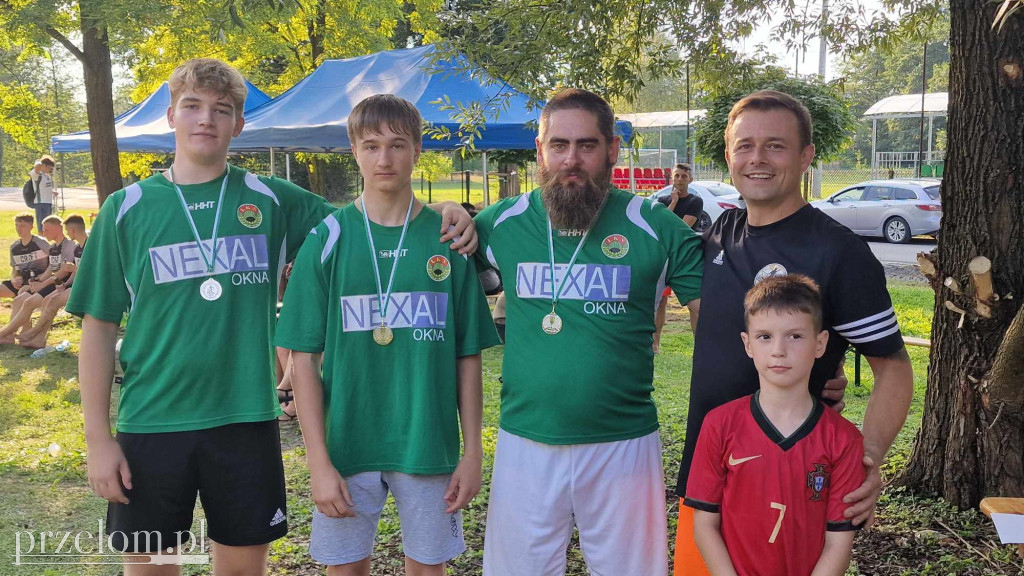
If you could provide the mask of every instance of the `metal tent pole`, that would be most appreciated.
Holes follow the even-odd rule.
[[[483,187],[483,206],[485,207],[489,206],[489,189],[488,166],[488,155],[485,150],[482,154]]]
[[[934,116],[928,116],[928,134],[927,157],[929,162],[933,162],[933,124]]]
[[[286,153],[286,180],[291,181],[290,176],[290,153]]]
[[[877,118],[872,118],[872,125],[871,148],[871,178],[875,178],[877,169],[877,155],[876,151],[877,131]]]

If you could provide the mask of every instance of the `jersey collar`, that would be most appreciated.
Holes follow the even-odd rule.
[[[792,434],[788,437],[783,436],[763,412],[759,403],[760,390],[751,396],[750,405],[751,413],[755,421],[767,437],[784,451],[788,451],[794,445],[813,431],[821,417],[825,407],[821,401],[815,401],[813,409],[802,425]]]

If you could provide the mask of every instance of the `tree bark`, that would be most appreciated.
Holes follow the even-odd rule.
[[[910,463],[898,481],[915,489],[940,494],[959,507],[975,507],[983,496],[1024,496],[1024,414],[1014,407],[1024,383],[1019,377],[1013,383],[993,367],[1003,337],[1024,338],[1019,329],[1006,334],[1024,299],[1024,121],[1024,17],[1013,17],[1000,32],[990,29],[998,4],[964,0],[950,0],[951,20],[950,47],[950,93],[948,113],[948,149],[945,178],[942,186],[943,222],[937,249],[938,278],[952,276],[963,287],[971,286],[968,262],[980,255],[992,261],[992,284],[999,299],[992,304],[991,319],[980,316],[975,309],[973,293],[955,294],[948,288],[938,284],[924,415]],[[956,328],[959,317],[946,307],[947,300],[968,312],[963,328]]]
[[[79,0],[79,9],[83,39],[81,52],[79,56],[83,66],[87,113],[92,163],[100,206],[110,194],[123,187],[114,123],[111,58],[106,27],[91,0]]]
[[[499,165],[498,172],[509,175],[501,179],[499,187],[499,198],[504,199],[520,194],[520,190],[521,186],[519,174],[519,169],[517,165],[513,163],[504,163]]]

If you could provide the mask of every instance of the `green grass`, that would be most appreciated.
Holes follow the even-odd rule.
[[[80,328],[79,321],[64,315],[59,318],[50,342],[66,338],[73,343],[70,353],[49,355],[39,361],[28,357],[28,352],[16,346],[0,346],[0,551],[9,559],[14,552],[14,531],[95,531],[97,522],[105,513],[105,503],[90,493],[85,476],[85,455],[80,398],[75,378]],[[674,481],[684,441],[693,338],[681,309],[673,307],[662,343],[663,351],[655,360],[655,399],[659,408],[666,475],[670,486]],[[282,426],[283,454],[288,487],[289,535],[271,545],[271,570],[274,575],[319,574],[323,571],[309,559],[306,549],[310,537],[312,510],[307,469],[297,423]],[[469,551],[452,563],[451,573],[462,575],[480,574],[482,541],[491,468],[497,431],[502,353],[499,347],[484,353],[485,410],[484,415],[484,488],[464,516]],[[941,519],[969,537],[991,537],[991,527],[974,511],[956,511],[941,502],[890,490],[883,496],[882,529],[893,532],[892,538],[908,538],[906,532],[930,526],[928,518]],[[927,349],[910,349],[915,371],[915,394],[910,418],[897,440],[885,471],[890,475],[906,462],[920,420],[926,382]],[[895,285],[890,289],[898,316],[910,335],[925,336],[934,303],[928,287]],[[374,562],[374,574],[401,574],[400,533],[394,503],[389,503],[382,518]],[[952,554],[949,545],[936,544],[907,573],[978,573],[962,567],[972,561],[968,553]],[[43,575],[118,575],[118,567],[104,566],[55,567],[47,570],[37,567],[15,566],[0,560],[0,576]],[[848,387],[846,416],[857,423],[861,420],[873,383],[868,370],[862,384]],[[576,543],[569,551],[569,575],[585,574],[582,556]],[[0,213],[0,242],[14,239],[9,214]],[[1005,565],[1007,573],[1014,566],[1006,547],[999,547],[989,555]],[[674,541],[677,502],[669,500],[670,543]],[[872,546],[857,550],[857,559],[863,563]],[[60,451],[52,456],[46,449],[52,443],[60,444]],[[10,308],[0,308],[0,321],[5,321]],[[207,573],[202,567],[191,567],[187,573]],[[845,367],[852,380],[852,354]],[[856,567],[849,574],[861,574]]]
[[[421,184],[419,180],[414,177],[413,182],[414,195],[419,199],[428,202],[453,201],[461,203],[466,200],[465,196],[464,183],[458,180],[445,180],[433,183],[430,190],[425,182]],[[474,174],[471,178],[470,193],[470,202],[481,207],[483,200],[483,187],[482,176]],[[490,202],[496,202],[499,198],[499,178],[493,174],[489,174],[489,182]],[[530,191],[530,185],[536,185],[533,181],[525,177],[521,177],[521,186],[522,192]]]

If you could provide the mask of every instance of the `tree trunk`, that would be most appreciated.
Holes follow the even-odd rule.
[[[520,194],[521,185],[519,175],[519,170],[517,165],[513,163],[504,163],[499,166],[498,172],[509,176],[500,179],[499,192],[499,198],[504,199]]]
[[[106,27],[91,0],[80,0],[79,5],[82,35],[84,80],[91,155],[99,202],[101,206],[107,196],[123,186],[120,171],[118,151],[114,124],[111,57]]]
[[[937,251],[938,277],[954,277],[968,294],[961,296],[938,284],[924,415],[910,463],[899,479],[902,484],[924,491],[938,493],[960,507],[975,507],[983,496],[1024,496],[1024,414],[1016,408],[1024,381],[1014,370],[993,369],[994,365],[1005,365],[1007,358],[996,358],[1003,337],[1024,338],[1024,330],[1007,331],[1024,299],[1024,47],[1024,17],[1013,17],[1000,32],[990,29],[998,4],[964,0],[950,0],[951,20],[950,47],[950,93],[948,113],[948,149],[945,178],[942,187],[943,221]],[[993,302],[991,318],[979,317],[967,265],[975,256],[986,256],[992,261],[992,281],[997,295],[1014,297]],[[967,311],[962,327],[958,328],[960,314],[946,309],[946,300]],[[1003,347],[1008,350],[1021,349],[1018,345]]]

